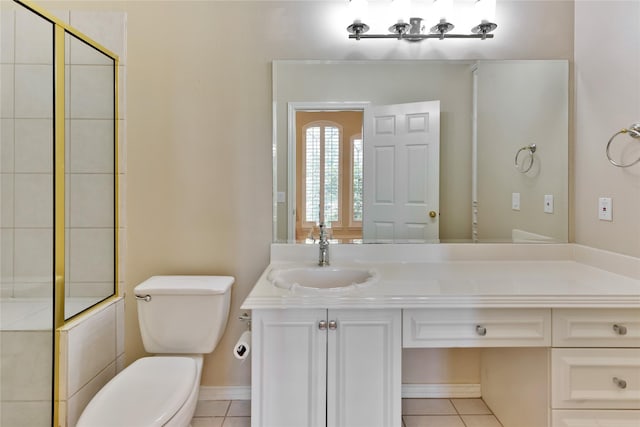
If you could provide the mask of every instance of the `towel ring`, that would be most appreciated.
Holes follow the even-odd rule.
[[[626,164],[619,163],[615,161],[611,158],[610,151],[610,147],[612,142],[618,135],[628,133],[632,138],[636,139],[640,139],[640,123],[636,123],[631,125],[628,129],[626,128],[622,129],[614,134],[609,140],[606,146],[606,156],[610,163],[617,167],[626,168],[634,165],[640,161],[640,157],[634,161],[630,163]]]
[[[520,148],[517,152],[515,156],[514,162],[514,166],[519,172],[524,174],[528,172],[532,168],[534,161],[533,155],[537,150],[536,144],[531,144]],[[529,157],[530,161],[528,167],[524,168],[520,168],[518,162],[518,158],[521,152],[528,151],[530,152]]]

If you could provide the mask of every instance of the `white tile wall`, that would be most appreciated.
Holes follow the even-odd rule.
[[[65,415],[61,425],[74,426],[86,405],[95,394],[122,368],[124,359],[124,347],[123,343],[124,331],[124,298],[118,298],[105,306],[95,309],[66,325],[60,331],[61,362],[60,369],[60,386],[61,414]]]
[[[13,256],[14,234],[14,230],[11,228],[0,228],[0,283],[7,284],[12,288],[13,284]],[[3,291],[7,290],[8,286],[3,286]]]
[[[67,379],[67,391],[69,396],[74,394],[107,366],[115,362],[116,356],[116,314],[115,305],[113,304],[101,310],[96,310],[84,321],[79,323],[72,328],[72,332],[67,334],[68,363],[70,367]]]
[[[113,103],[108,101],[113,99],[113,88],[114,70],[113,66],[89,65],[72,65],[70,71],[70,106],[69,117],[72,119],[110,119],[114,117],[114,108]]]
[[[52,174],[30,174],[18,174],[14,175],[14,207],[15,211],[14,224],[16,228],[53,228],[53,178]]]
[[[0,234],[0,290],[3,297],[28,297],[51,294],[53,232],[51,228],[53,151],[52,119],[53,109],[52,26],[27,11],[3,11],[0,15],[0,138],[0,179],[2,211]],[[67,291],[82,296],[107,295],[113,286],[113,262],[108,260],[103,266],[88,259],[87,254],[93,253],[98,258],[113,258],[113,233],[103,228],[107,218],[100,209],[106,199],[113,198],[113,180],[102,176],[113,168],[113,127],[103,119],[113,116],[113,106],[94,108],[90,104],[97,98],[111,93],[112,67],[86,65],[106,62],[91,48],[78,48],[68,40],[69,52],[84,65],[69,70],[67,81],[77,87],[66,95],[77,104],[72,108],[80,120],[67,120],[67,147],[66,172],[84,175],[68,175],[66,186],[68,192],[71,187],[79,192],[73,198],[67,193],[68,212],[73,205],[77,226],[94,228],[77,228],[67,232],[67,248],[76,243],[67,253]],[[75,424],[84,406],[99,389],[124,366],[124,301],[120,298],[86,316],[80,316],[62,332],[66,340],[61,356],[65,378],[61,414],[70,426]],[[74,13],[74,24],[91,37],[124,58],[126,15],[118,12]],[[0,425],[25,426],[50,424],[50,394],[42,401],[2,402]],[[125,67],[120,63],[120,143],[125,144],[124,105]],[[4,335],[2,350],[27,352],[33,357],[45,357],[50,361],[50,351],[28,349],[23,345],[5,345]],[[70,21],[70,11],[53,11],[54,15],[66,22]],[[101,188],[102,196],[87,190],[91,182]],[[98,82],[90,73],[102,75],[103,82]],[[34,361],[31,366],[46,367],[46,363]],[[106,243],[104,251],[97,249],[98,242]],[[33,399],[23,387],[24,399]],[[69,282],[70,274],[76,275],[77,282]],[[10,384],[3,375],[2,387]],[[38,380],[23,383],[37,386]],[[90,100],[79,98],[93,93]],[[72,387],[76,394],[65,393]],[[49,190],[47,196],[42,192],[46,186]],[[110,207],[106,216],[114,215]],[[50,392],[50,379],[45,383]],[[79,215],[88,215],[83,221]]]
[[[52,65],[27,64],[27,65],[17,63],[15,66],[15,84],[14,88],[15,96],[15,118],[53,118],[53,86],[54,78]]]
[[[50,331],[34,331],[30,332],[20,331],[1,331],[2,349],[1,347],[0,367],[3,377],[0,383],[0,393],[3,401],[45,400],[49,399],[51,393],[52,371],[52,363],[50,351],[45,351],[52,348],[52,335]]]
[[[105,282],[114,280],[113,273],[113,231],[109,229],[71,229],[69,243],[71,249],[70,254],[70,269],[68,273],[69,282]]]
[[[44,278],[50,281],[53,268],[53,256],[52,252],[53,242],[53,231],[50,229],[20,229],[16,228],[14,236],[14,282],[36,279],[40,282]]]
[[[19,9],[16,11],[15,26],[16,30],[15,47],[15,61],[19,64],[53,64],[53,24],[43,19],[37,15],[24,9]]]
[[[46,426],[51,424],[51,403],[48,399],[47,401],[6,402],[1,402],[0,413],[0,425],[18,427]]]
[[[68,170],[71,173],[107,173],[113,171],[114,152],[113,147],[114,129],[113,122],[109,120],[90,119],[88,120],[71,120],[68,126],[67,130],[70,140]]]
[[[14,118],[14,64],[0,64],[0,86],[2,89],[0,92],[0,117],[5,118]]]
[[[69,195],[70,201],[69,224],[71,228],[80,227],[113,227],[114,221],[114,212],[113,208],[114,200],[114,179],[113,175],[103,174],[73,174],[70,176]],[[106,257],[112,260],[112,257]]]
[[[3,10],[0,14],[0,63],[14,63],[14,39],[15,17],[15,11],[9,10]]]
[[[15,119],[14,124],[14,129],[15,144],[14,149],[15,161],[15,173],[53,173],[53,150],[54,140],[52,119]]]
[[[0,227],[5,228],[12,228],[14,224],[14,174],[0,174],[0,188],[1,194],[0,199],[1,203],[0,210]]]
[[[93,39],[109,50],[117,54],[119,57],[121,65],[125,65],[126,61],[126,15],[120,12],[103,12],[81,11],[71,11],[70,16],[70,23],[77,29]]]

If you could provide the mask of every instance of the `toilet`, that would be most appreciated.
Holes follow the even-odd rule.
[[[154,356],[139,359],[119,373],[98,392],[85,408],[76,427],[189,427],[197,403],[204,355],[214,350],[224,332],[228,318],[233,277],[225,276],[154,276],[135,287],[134,291],[137,302],[139,326],[145,349]]]

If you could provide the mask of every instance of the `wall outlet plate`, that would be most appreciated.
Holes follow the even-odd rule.
[[[545,195],[544,198],[544,212],[547,213],[553,213],[554,207],[554,200],[553,195]]]
[[[520,193],[512,193],[512,210],[519,211],[520,209]]]
[[[600,197],[598,201],[598,216],[599,220],[612,221],[612,199],[608,197]]]

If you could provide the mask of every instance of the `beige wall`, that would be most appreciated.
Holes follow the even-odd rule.
[[[568,114],[569,108],[568,63],[564,61],[528,61],[524,62],[481,62],[478,66],[478,236],[480,241],[509,241],[512,237],[512,230],[517,229],[550,237],[557,242],[566,242],[568,238],[568,178],[567,174],[568,156]],[[514,168],[515,157],[520,148],[531,144],[536,144],[533,164],[529,163],[529,151],[518,153],[518,163],[526,170],[530,164],[531,169],[525,174]],[[553,213],[544,213],[544,195],[553,195]],[[512,210],[511,202],[513,192],[520,193],[520,210]]]
[[[217,350],[206,358],[203,385],[249,385],[250,364],[241,364],[232,358],[231,347],[245,326],[236,320],[240,304],[269,260],[272,218],[271,85],[271,60],[278,59],[573,59],[573,2],[556,1],[517,1],[499,1],[497,16],[500,26],[493,41],[458,40],[400,43],[393,41],[353,41],[346,38],[343,2],[146,1],[78,2],[39,2],[47,8],[98,8],[127,12],[127,166],[126,211],[127,217],[126,266],[126,350],[128,363],[144,354],[137,326],[136,309],[131,290],[138,283],[153,274],[229,274],[236,277],[229,326]],[[639,229],[630,219],[626,223]],[[627,125],[631,118],[616,126]]]
[[[640,164],[624,169],[613,167],[605,157],[605,148],[608,140],[617,131],[640,121],[640,1],[577,1],[576,5],[575,46],[575,149],[574,170],[575,192],[574,201],[575,241],[581,244],[640,257]],[[640,156],[640,144],[627,136],[620,136],[614,141],[627,151],[622,159],[626,162],[636,159]],[[598,220],[598,197],[611,197],[613,201],[613,222]],[[609,35],[602,38],[594,34],[593,27],[602,22],[616,22]]]

